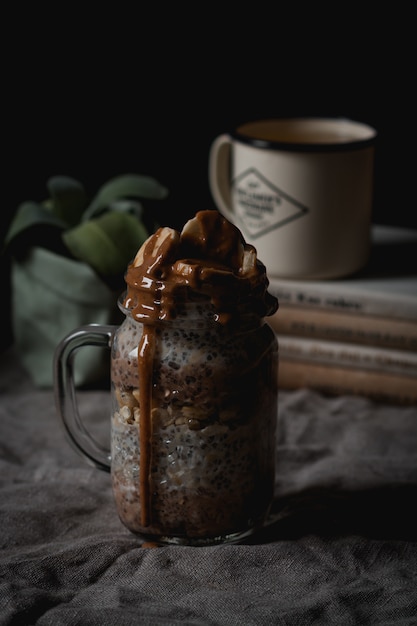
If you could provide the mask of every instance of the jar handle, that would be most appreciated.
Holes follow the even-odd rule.
[[[84,425],[79,414],[73,372],[74,357],[77,350],[84,346],[94,346],[111,348],[114,333],[117,327],[112,325],[102,325],[92,324],[77,328],[64,338],[56,347],[54,357],[54,388],[56,408],[61,419],[70,442],[76,450],[90,463],[101,470],[110,471],[111,456],[109,448],[105,448],[95,441]]]

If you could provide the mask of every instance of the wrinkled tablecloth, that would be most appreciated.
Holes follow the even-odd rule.
[[[274,523],[244,544],[197,548],[173,546],[147,549],[120,523],[114,506],[109,474],[89,466],[69,445],[57,416],[52,391],[36,389],[23,370],[12,348],[0,354],[0,624],[74,625],[218,625],[223,626],[335,624],[409,625],[417,621],[417,408],[382,405],[360,397],[328,398],[307,390],[280,393]],[[108,437],[110,404],[107,391],[80,391],[81,412],[95,436],[103,441]]]

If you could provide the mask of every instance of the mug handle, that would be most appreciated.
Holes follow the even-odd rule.
[[[215,139],[212,144],[209,153],[209,185],[212,195],[217,206],[221,213],[228,219],[233,222],[234,220],[232,213],[231,198],[230,167],[232,144],[232,138],[227,134],[222,134]]]
[[[79,415],[73,373],[74,358],[77,350],[84,346],[94,346],[111,348],[114,333],[117,327],[112,325],[106,325],[90,324],[76,329],[64,338],[55,348],[53,368],[55,401],[57,411],[61,419],[70,442],[78,453],[84,456],[90,464],[104,471],[110,471],[111,458],[110,449],[106,449],[96,442],[85,427]]]

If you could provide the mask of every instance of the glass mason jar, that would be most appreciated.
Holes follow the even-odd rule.
[[[71,440],[82,454],[99,467],[110,470],[117,510],[121,520],[132,532],[149,541],[197,546],[240,540],[262,526],[267,518],[273,496],[275,472],[275,437],[277,416],[278,348],[275,334],[264,319],[278,309],[278,301],[269,293],[265,266],[257,259],[256,250],[245,243],[240,232],[216,211],[199,211],[180,233],[168,227],[158,229],[141,247],[125,274],[127,290],[118,303],[125,317],[120,327],[89,326],[76,330],[57,347],[55,358],[55,383],[57,406]],[[111,391],[112,403],[110,452],[100,451],[81,422],[77,409],[72,372],[72,352],[82,346],[93,344],[111,347]]]

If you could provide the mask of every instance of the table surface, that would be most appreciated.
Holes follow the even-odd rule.
[[[330,624],[416,624],[417,612],[417,408],[381,405],[360,397],[326,397],[311,391],[281,392],[279,400],[276,487],[274,507],[275,523],[243,544],[197,548],[172,546],[147,549],[120,523],[114,505],[109,475],[86,464],[67,442],[56,412],[52,391],[34,388],[12,347],[0,355],[0,624],[83,624],[209,625]],[[109,395],[106,391],[82,391],[78,399],[91,431],[104,442],[108,435]]]

